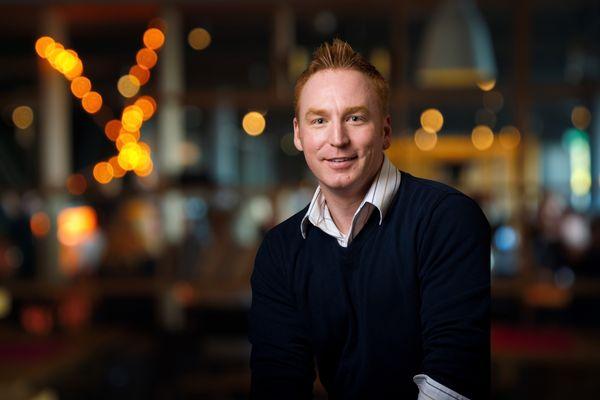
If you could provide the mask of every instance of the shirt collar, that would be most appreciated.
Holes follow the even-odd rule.
[[[355,217],[367,203],[372,205],[379,213],[379,223],[380,226],[393,198],[397,191],[400,184],[401,176],[400,172],[389,160],[384,153],[384,159],[379,172],[364,197],[355,214]],[[309,222],[322,221],[324,217],[330,215],[323,195],[320,186],[317,186],[307,211],[302,220],[300,226],[302,236],[306,239],[307,226]]]

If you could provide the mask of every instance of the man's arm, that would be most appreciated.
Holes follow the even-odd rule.
[[[419,275],[421,287],[421,318],[424,352],[424,358],[420,372],[454,392],[473,400],[489,398],[490,378],[490,229],[486,218],[473,200],[461,194],[449,194],[439,202],[426,225],[419,244]]]
[[[284,266],[284,260],[271,250],[269,234],[263,242],[257,254],[251,280],[252,288],[252,304],[249,317],[249,337],[252,344],[251,360],[250,364],[252,372],[251,387],[251,399],[312,399],[313,385],[315,374],[313,357],[304,320],[301,314],[297,309]]]

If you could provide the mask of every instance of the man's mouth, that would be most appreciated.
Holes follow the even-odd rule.
[[[340,163],[353,160],[357,158],[356,154],[355,156],[347,157],[341,157],[331,158],[327,159],[327,161],[336,163]]]

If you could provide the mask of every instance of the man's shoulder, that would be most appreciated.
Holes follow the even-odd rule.
[[[446,184],[436,181],[414,176],[406,172],[402,171],[401,196],[399,196],[399,203],[409,206],[409,208],[416,207],[420,209],[430,209],[435,207],[442,200],[452,195],[468,198],[469,197],[458,190]]]
[[[288,244],[302,239],[301,230],[301,223],[303,218],[306,214],[309,205],[308,205],[290,217],[271,228],[267,233],[263,241],[264,242],[269,242],[273,244],[278,243],[286,243]]]

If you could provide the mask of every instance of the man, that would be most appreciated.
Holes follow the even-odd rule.
[[[344,42],[336,40],[331,44],[325,43],[315,53],[310,65],[297,81],[295,95],[294,141],[319,183],[311,203],[303,210],[268,232],[257,254],[251,281],[253,297],[249,320],[251,341],[252,397],[258,399],[311,399],[312,395],[316,361],[320,379],[331,399],[476,399],[489,397],[489,373],[490,235],[488,222],[474,201],[452,188],[398,171],[385,156],[384,152],[391,144],[391,122],[388,112],[389,87],[376,69]]]

